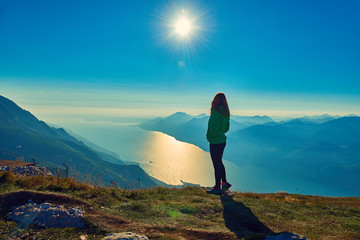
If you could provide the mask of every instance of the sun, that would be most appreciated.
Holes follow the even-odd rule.
[[[211,30],[213,33],[213,21],[210,12],[210,7],[206,4],[200,4],[196,1],[178,0],[180,1],[169,1],[161,7],[157,8],[155,14],[154,25],[156,26],[155,30],[158,32],[157,36],[160,40],[161,47],[165,46],[171,50],[172,54],[177,55],[181,54],[184,56],[188,57],[196,55],[196,51],[201,50],[208,46],[209,41],[208,36]],[[179,66],[183,67],[184,65],[179,62]]]
[[[178,19],[177,20],[174,25],[175,32],[182,37],[185,37],[189,35],[190,34],[193,27],[191,22],[187,17],[183,16]]]

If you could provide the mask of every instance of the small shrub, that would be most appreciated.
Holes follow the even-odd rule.
[[[195,207],[188,205],[180,205],[179,207],[179,211],[184,214],[193,214],[195,211],[196,210]]]
[[[15,178],[17,177],[12,173],[11,168],[10,171],[8,171],[4,173],[2,173],[2,175],[0,177],[0,183],[5,183],[10,181]]]
[[[132,211],[143,212],[147,211],[149,208],[148,204],[147,204],[143,202],[139,202],[137,201],[131,205],[131,209]]]

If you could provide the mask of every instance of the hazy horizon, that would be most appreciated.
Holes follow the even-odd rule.
[[[32,90],[30,86],[23,90],[14,87],[8,88],[4,92],[4,88],[0,89],[0,94],[8,98],[43,121],[61,125],[62,122],[107,121],[122,122],[127,119],[133,122],[137,120],[148,119],[158,117],[165,117],[176,112],[185,112],[190,115],[209,114],[210,103],[214,94],[193,95],[184,94],[184,96],[178,95],[171,98],[171,93],[165,94],[152,94],[144,90],[138,92],[140,94],[128,94],[124,93],[123,89],[116,90],[102,89],[88,89],[77,92],[73,90],[68,89],[64,91],[54,88],[54,90],[37,88]],[[309,116],[328,114],[334,116],[346,116],[351,114],[360,115],[360,111],[357,111],[350,106],[338,99],[332,102],[324,103],[326,98],[324,97],[322,102],[312,102],[313,97],[310,100],[303,95],[302,102],[307,108],[295,103],[296,95],[292,99],[289,97],[281,101],[279,96],[275,97],[260,96],[255,94],[243,94],[238,97],[233,93],[227,94],[230,108],[232,115],[246,116],[265,115],[277,119],[291,118]],[[260,108],[267,106],[269,108],[264,110]],[[331,104],[325,109],[324,104]],[[350,95],[345,97],[350,99]],[[322,97],[317,96],[319,100]]]
[[[159,106],[152,108],[141,108],[141,103],[135,108],[129,109],[116,106],[117,102],[121,106],[121,101],[116,102],[114,98],[114,105],[108,107],[102,106],[86,105],[88,106],[70,105],[66,106],[67,102],[65,99],[62,104],[61,99],[56,99],[52,96],[52,100],[59,105],[55,105],[52,101],[46,101],[42,99],[27,98],[23,96],[16,95],[12,99],[0,91],[0,95],[8,98],[13,101],[22,108],[29,111],[39,119],[48,123],[55,124],[61,126],[62,124],[91,123],[121,123],[125,124],[130,123],[139,123],[146,120],[158,117],[166,117],[177,112],[184,112],[193,116],[199,115],[203,113],[209,115],[209,109],[204,108],[186,108],[186,105],[182,106],[178,103],[172,104],[178,108],[170,106]],[[359,116],[360,114],[354,111],[354,112],[309,111],[255,111],[237,110],[231,108],[231,114],[239,116],[267,116],[277,121],[309,116],[318,116],[328,114],[332,116],[337,116],[341,117],[351,115],[355,115]],[[100,99],[98,103],[102,102]]]

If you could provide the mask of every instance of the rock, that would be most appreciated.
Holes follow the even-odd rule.
[[[78,238],[81,240],[87,240],[88,236],[85,234],[86,235],[82,235]]]
[[[0,168],[0,172],[3,171],[9,171],[11,167],[11,169],[12,173],[18,176],[41,176],[39,175],[48,176],[52,176],[52,174],[49,170],[42,166],[23,166],[13,167],[7,166],[3,166],[1,167]]]
[[[140,235],[130,232],[123,232],[121,233],[114,233],[110,234],[104,238],[102,239],[105,240],[148,240],[148,238],[144,235]]]
[[[10,167],[8,166],[0,166],[0,172],[4,172],[5,171],[6,172],[10,170]]]
[[[288,232],[284,232],[274,236],[266,236],[265,240],[308,240],[307,238],[301,235],[296,235],[298,234]]]
[[[37,207],[34,207],[34,204],[30,203],[27,204],[16,208],[11,212],[7,215],[8,218],[16,221],[19,222],[20,227],[22,228],[27,226],[28,225],[33,223],[33,222],[37,217],[41,211],[41,209]]]
[[[38,226],[49,228],[50,227],[56,227],[60,228],[69,227],[76,227],[80,228],[84,227],[83,216],[84,216],[84,212],[80,207],[76,207],[68,210],[63,206],[56,206],[49,203],[38,204],[34,203],[30,203],[16,208],[6,216],[13,220],[18,221],[23,228],[30,224],[34,224]]]

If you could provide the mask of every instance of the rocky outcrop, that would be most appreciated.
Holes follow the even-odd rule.
[[[123,232],[121,233],[114,233],[110,234],[104,238],[102,239],[105,240],[148,240],[148,238],[144,235],[140,235],[130,232]]]
[[[32,224],[42,227],[50,228],[51,227],[63,228],[68,227],[76,227],[80,228],[84,227],[83,217],[85,212],[79,207],[68,209],[61,205],[58,206],[47,203],[38,204],[34,203],[30,203],[16,208],[7,215],[8,218],[19,222],[20,227],[25,228],[29,225]]]
[[[0,172],[9,171],[10,171],[11,168],[12,173],[18,176],[23,176],[21,177],[28,176],[41,176],[39,175],[46,176],[52,176],[52,174],[49,170],[42,166],[23,166],[15,167],[5,166],[1,166],[0,168]]]

